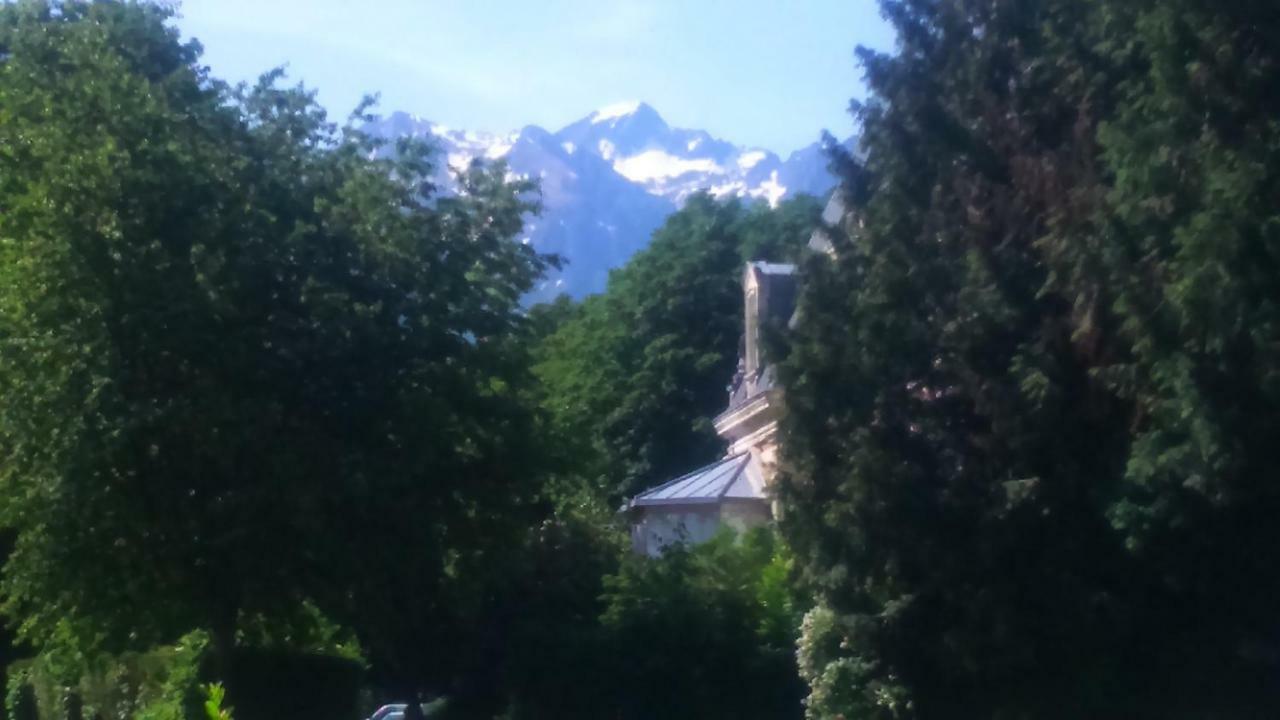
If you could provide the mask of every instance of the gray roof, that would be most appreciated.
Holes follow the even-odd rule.
[[[628,503],[629,508],[662,505],[683,505],[717,503],[724,499],[764,499],[756,488],[762,484],[758,482],[753,484],[751,476],[760,472],[751,461],[750,452],[728,457],[639,494]]]
[[[753,261],[751,264],[765,275],[791,275],[795,273],[797,267],[793,264],[767,262],[763,261]]]
[[[753,378],[742,377],[730,386],[729,391],[730,396],[728,406],[718,417],[728,414],[751,399],[777,386],[776,369],[774,365],[769,365],[759,369]]]
[[[796,265],[756,261],[750,264],[760,275],[758,279],[761,287],[763,304],[761,308],[761,320],[778,322],[784,324],[789,320],[795,309],[797,296]]]

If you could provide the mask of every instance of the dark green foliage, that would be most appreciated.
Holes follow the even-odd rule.
[[[739,539],[728,532],[697,548],[674,547],[658,560],[629,554],[610,558],[613,569],[602,575],[599,563],[587,574],[556,563],[544,568],[584,579],[589,587],[562,588],[535,603],[538,612],[514,638],[527,652],[512,668],[516,672],[509,711],[512,718],[777,718],[800,717],[803,687],[795,671],[794,639],[800,613],[786,583],[789,563],[771,532],[757,529]],[[585,556],[581,541],[572,546],[561,542],[557,548],[548,547],[544,557],[559,556],[563,560]]]
[[[542,394],[571,485],[585,482],[589,494],[614,500],[715,459],[723,448],[709,421],[727,405],[727,385],[734,372],[742,329],[741,273],[747,259],[790,260],[803,246],[818,219],[819,206],[811,197],[789,200],[775,210],[761,204],[745,206],[737,201],[718,202],[706,195],[695,195],[656,232],[650,245],[612,275],[606,294],[589,298],[573,311],[562,307],[553,313],[567,318],[538,345],[536,371],[543,385]]]
[[[1280,619],[1269,609],[1280,594],[1280,487],[1269,478],[1280,459],[1280,308],[1274,299],[1280,276],[1275,197],[1279,189],[1280,15],[1253,3],[904,0],[884,5],[902,40],[896,56],[861,52],[873,99],[858,107],[867,159],[840,162],[848,207],[835,258],[807,264],[800,321],[784,371],[789,411],[784,430],[784,527],[804,576],[823,604],[807,622],[802,659],[814,717],[1261,717],[1280,704]]]
[[[529,539],[518,574],[512,578],[510,623],[503,636],[505,647],[499,670],[501,691],[490,693],[508,703],[511,718],[589,718],[609,715],[608,688],[612,679],[601,659],[618,650],[604,645],[598,618],[604,609],[604,580],[617,572],[625,552],[624,537],[611,526],[611,517],[567,517],[547,521]]]
[[[227,697],[234,700],[233,715],[238,720],[268,720],[274,718],[306,718],[316,720],[349,720],[359,717],[357,701],[365,670],[356,662],[338,657],[307,654],[286,650],[264,650],[253,648],[238,648],[224,681]]]
[[[492,585],[507,577],[503,560],[531,523],[537,461],[532,414],[523,399],[529,378],[520,301],[545,263],[512,239],[530,205],[527,185],[504,183],[502,167],[471,167],[459,179],[463,192],[450,199],[431,195],[428,148],[404,141],[393,159],[374,159],[376,147],[358,132],[329,124],[307,90],[278,88],[279,72],[250,88],[228,88],[205,75],[195,44],[180,44],[162,9],[149,3],[0,4],[0,431],[0,522],[18,538],[3,572],[5,611],[36,646],[49,642],[68,620],[83,652],[147,648],[199,627],[210,630],[215,658],[226,663],[240,619],[291,613],[307,599],[353,631],[383,675],[412,688],[448,683],[455,668],[440,647],[469,648]]]
[[[794,645],[798,616],[785,585],[787,565],[770,531],[757,529],[737,540],[729,531],[698,547],[675,546],[657,560],[630,556],[619,574],[608,579],[602,630],[611,655],[606,661],[612,684],[611,699],[622,718],[798,718],[801,714],[802,685],[796,673]]]
[[[73,708],[86,718],[136,718],[140,720],[186,720],[203,717],[202,708],[207,694],[203,680],[211,673],[207,633],[197,632],[183,637],[178,643],[141,653],[128,652],[117,655],[83,655],[70,646],[54,647],[37,658],[13,665],[13,679],[8,688],[8,703],[16,715],[26,704],[43,720],[65,720]],[[251,720],[284,717],[329,718],[347,720],[357,715],[355,705],[365,669],[353,660],[281,649],[236,648],[226,671],[225,683],[231,696],[236,698],[236,717]]]
[[[6,707],[10,715],[14,720],[39,720],[36,697],[34,688],[28,684],[23,684],[17,691],[10,707]]]
[[[200,631],[182,637],[177,643],[141,653],[128,652],[117,655],[86,655],[70,644],[56,643],[36,658],[13,664],[5,702],[16,718],[27,712],[32,719],[65,720],[69,708],[75,708],[85,717],[116,718],[137,718],[141,720],[183,720],[200,717],[199,709],[203,696],[200,690],[202,667],[208,664],[208,636]]]

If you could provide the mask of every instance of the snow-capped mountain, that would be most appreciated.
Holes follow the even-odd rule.
[[[578,297],[603,290],[610,270],[621,265],[636,251],[644,247],[653,231],[693,193],[704,189],[717,196],[738,196],[776,204],[785,196],[800,193],[823,195],[835,184],[826,168],[827,160],[818,142],[783,159],[768,150],[742,147],[713,137],[705,131],[670,127],[654,109],[645,103],[631,102],[604,107],[554,133],[532,125],[508,135],[455,130],[398,111],[375,122],[367,130],[382,137],[414,136],[431,138],[439,147],[445,163],[436,179],[441,188],[450,188],[450,168],[465,167],[472,159],[505,160],[512,172],[540,180],[544,213],[529,219],[524,240],[543,252],[558,253],[568,264],[543,283],[530,301],[548,300],[563,292]]]

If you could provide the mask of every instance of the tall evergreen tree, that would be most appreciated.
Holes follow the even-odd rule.
[[[860,51],[873,97],[858,107],[866,158],[840,162],[849,214],[840,224],[834,257],[806,265],[800,320],[783,374],[788,393],[781,488],[786,532],[823,607],[810,615],[801,655],[813,717],[1251,717],[1275,707],[1280,622],[1263,608],[1277,596],[1280,495],[1268,476],[1280,437],[1273,290],[1280,282],[1274,238],[1277,154],[1277,15],[1253,4],[1122,2],[903,0],[883,3],[901,41],[893,56]]]

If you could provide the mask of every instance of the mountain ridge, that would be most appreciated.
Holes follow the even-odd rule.
[[[542,252],[557,254],[566,260],[566,266],[548,276],[529,298],[532,303],[566,293],[575,298],[604,290],[610,269],[622,265],[691,194],[704,190],[719,198],[731,196],[774,205],[792,194],[825,195],[834,185],[820,141],[793,152],[784,159],[768,149],[733,144],[702,130],[673,127],[647,102],[630,101],[602,107],[554,132],[533,124],[505,134],[453,129],[401,111],[370,122],[365,131],[388,140],[407,135],[432,140],[445,160],[434,179],[447,192],[453,184],[452,172],[477,159],[505,161],[511,173],[541,182],[543,213],[528,220],[522,240]]]

